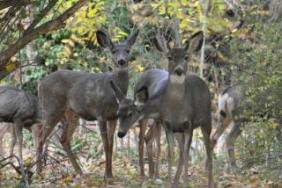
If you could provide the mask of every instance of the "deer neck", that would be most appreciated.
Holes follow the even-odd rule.
[[[185,98],[186,84],[186,77],[185,75],[179,76],[174,75],[170,75],[169,78],[168,85],[166,91],[167,95],[170,97],[174,98],[176,101],[177,99],[182,100],[184,96]]]
[[[122,92],[126,95],[128,87],[129,81],[129,75],[128,68],[124,69],[118,69],[114,71],[113,72],[113,79],[116,85],[120,88]]]
[[[154,97],[156,98],[153,98],[146,102],[142,108],[141,107],[141,111],[144,117],[149,118],[158,118],[160,114],[161,99],[158,97]]]

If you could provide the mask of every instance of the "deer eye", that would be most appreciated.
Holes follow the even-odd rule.
[[[128,112],[128,116],[129,118],[132,117],[133,112],[132,114],[132,112]]]
[[[128,50],[127,48],[126,53],[129,54],[130,52],[129,48]]]
[[[186,61],[189,60],[189,56],[187,54],[184,58]]]
[[[172,56],[168,56],[168,60],[171,61],[172,61]]]

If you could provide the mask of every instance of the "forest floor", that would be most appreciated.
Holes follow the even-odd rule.
[[[126,143],[121,143],[123,148],[120,148],[120,141],[114,140],[119,143],[114,147],[118,148],[114,154],[113,165],[113,170],[114,178],[112,182],[105,183],[103,176],[105,165],[103,154],[102,144],[97,133],[82,137],[76,136],[73,146],[73,150],[76,151],[80,163],[83,169],[84,174],[80,176],[75,173],[67,158],[60,148],[55,144],[50,144],[49,148],[47,163],[41,176],[33,175],[32,180],[31,187],[49,188],[50,187],[71,187],[75,188],[102,187],[125,187],[159,188],[163,188],[167,187],[167,173],[166,148],[162,148],[160,164],[160,178],[156,179],[151,179],[147,175],[145,179],[141,179],[139,175],[139,168],[137,150],[134,142],[135,136],[133,135],[133,140],[128,139]],[[224,165],[221,159],[217,158],[214,161],[214,178],[218,188],[282,188],[282,181],[274,181],[271,173],[268,172],[258,166],[245,170],[241,170],[238,175],[224,172]],[[179,187],[196,188],[203,188],[207,187],[207,178],[204,169],[203,162],[193,163],[191,161],[189,171],[189,185],[184,185],[181,177]],[[21,177],[10,165],[3,167],[0,166],[0,187],[18,187]],[[34,148],[30,142],[25,143],[24,151],[25,167],[32,164],[35,154]],[[145,168],[146,174],[148,174],[147,158],[145,158]],[[174,160],[173,175],[176,170],[177,159]],[[4,150],[8,151],[9,142],[6,142]],[[128,146],[128,142],[131,142],[130,149],[123,147]],[[17,155],[17,146],[14,151]],[[16,160],[12,162],[16,165]]]

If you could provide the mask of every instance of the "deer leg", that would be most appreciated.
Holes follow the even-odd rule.
[[[3,152],[3,138],[8,129],[8,125],[7,125],[3,123],[3,125],[0,124],[0,155],[2,156],[3,155],[2,150]]]
[[[184,155],[187,155],[187,153],[184,153],[184,134],[182,133],[176,133],[176,137],[179,147],[180,151],[178,165],[175,177],[174,178],[173,186],[171,187],[176,188],[177,188],[181,173],[182,173],[184,162]]]
[[[240,130],[241,125],[239,124],[234,124],[228,136],[227,135],[226,143],[229,159],[229,163],[233,172],[236,173],[238,172],[238,167],[236,163],[235,154],[234,150],[235,144],[236,139],[237,139],[241,132],[241,128]]]
[[[105,154],[106,158],[106,167],[104,177],[105,180],[110,179],[114,178],[113,177],[112,172],[107,170],[110,169],[108,162],[109,154],[109,150],[108,152],[109,147],[108,138],[107,126],[107,122],[103,120],[99,120],[99,124],[98,122],[99,127],[102,140]]]
[[[33,139],[33,143],[35,147],[36,148],[37,148],[39,143],[39,139],[41,135],[42,125],[41,123],[35,123],[37,124],[33,124],[31,128],[32,135]]]
[[[43,124],[40,134],[41,135],[40,137],[42,138],[38,138],[38,141],[36,151],[37,169],[37,174],[40,174],[42,170],[42,165],[43,151],[43,147],[47,139],[53,130],[56,125],[58,121],[58,120],[53,119],[53,118],[51,115],[48,119],[47,117],[46,123]]]
[[[158,123],[157,121],[155,130],[156,132],[156,147],[157,151],[156,156],[155,173],[155,177],[158,178],[159,176],[159,161],[161,150],[161,145],[160,141],[161,137],[161,126],[159,122]]]
[[[212,134],[211,139],[211,146],[212,150],[213,150],[217,142],[217,141],[223,133],[227,127],[231,122],[231,120],[227,118],[225,118],[219,125],[216,129],[216,131]]]
[[[112,168],[112,161],[113,149],[114,135],[117,123],[117,121],[116,120],[112,120],[108,122],[108,126],[110,126],[106,129],[108,130],[107,136],[108,140],[108,148],[107,150],[108,154],[106,158],[106,172],[107,170],[106,174],[108,174],[111,179],[113,177]]]
[[[15,127],[13,126],[11,126],[10,130],[12,131],[10,131],[12,139],[10,150],[11,151],[9,152],[11,157],[13,154],[14,148],[16,144],[17,139]]]
[[[146,120],[140,120],[140,124],[139,141],[138,149],[139,153],[139,160],[140,170],[140,174],[141,178],[144,178],[145,177],[144,168],[144,138],[146,127]]]
[[[22,133],[23,126],[22,122],[20,120],[16,120],[14,125],[15,129],[16,136],[18,141],[18,146],[19,158],[21,165],[23,162],[22,148],[23,140],[23,131]]]
[[[151,126],[145,136],[145,139],[147,151],[149,163],[149,177],[154,177],[154,169],[153,152],[153,132],[154,126]]]
[[[205,147],[206,148],[207,158],[205,168],[207,170],[208,176],[208,188],[213,188],[215,186],[213,180],[213,168],[212,155],[212,151],[210,141],[211,126],[207,126],[209,127],[201,127],[201,130],[203,135]]]
[[[60,141],[70,160],[73,167],[74,167],[75,171],[81,175],[83,174],[81,168],[77,162],[75,154],[72,152],[71,147],[71,142],[72,136],[78,124],[79,117],[74,113],[72,112],[67,112],[65,115],[67,123],[63,125],[63,133],[62,133]]]
[[[183,155],[184,161],[184,183],[187,184],[188,184],[188,161],[190,148],[192,140],[193,134],[193,130],[189,130],[185,132],[184,137],[185,138],[184,143],[184,150],[183,154],[184,156]]]
[[[6,133],[9,132],[12,134],[10,135],[13,136],[12,133],[13,135],[13,126],[8,125],[10,124],[3,123],[3,125],[0,124],[0,158],[3,154],[4,156],[3,149],[4,149],[3,146],[3,139]],[[12,155],[11,153],[11,149],[10,152],[10,156]],[[12,137],[12,141],[13,141],[13,137]]]
[[[165,129],[166,137],[168,145],[168,178],[169,184],[171,184],[172,172],[172,151],[173,147],[172,149],[173,139],[173,133],[171,132],[166,128]]]

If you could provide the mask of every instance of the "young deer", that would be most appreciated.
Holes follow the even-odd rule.
[[[159,173],[158,171],[158,167],[160,151],[160,121],[155,109],[148,108],[140,109],[141,105],[142,106],[146,107],[145,103],[149,101],[153,101],[155,98],[159,98],[161,94],[166,86],[168,79],[168,72],[163,70],[156,69],[152,69],[143,73],[138,80],[134,88],[134,100],[128,99],[122,93],[118,87],[112,82],[112,87],[119,103],[118,113],[120,125],[118,131],[118,136],[121,138],[125,136],[127,132],[132,126],[135,122],[139,121],[140,126],[139,143],[139,155],[140,173],[143,178],[144,176],[144,164],[143,160],[144,141],[146,141],[148,155],[149,161],[149,177],[158,177]],[[157,158],[156,163],[154,163],[152,153],[152,144],[154,139],[156,139],[157,152],[156,153]],[[155,122],[155,125],[151,126],[147,134],[145,136],[146,122],[149,118],[153,118]]]
[[[38,101],[37,97],[22,90],[9,86],[0,86],[0,122],[13,123],[14,129],[13,127],[14,134],[12,142],[12,148],[16,143],[15,136],[17,137],[19,146],[19,158],[21,163],[23,161],[22,150],[22,144],[23,140],[22,129],[25,128],[31,130],[33,126],[35,130],[36,129],[40,129],[41,125],[41,110]],[[33,137],[38,139],[38,135]],[[39,134],[39,131],[37,131],[35,134]],[[34,126],[32,125],[37,124]],[[37,142],[34,143],[37,144]]]
[[[216,130],[212,135],[211,137],[212,143],[212,149],[216,145],[217,141],[223,133],[232,122],[234,122],[234,124],[231,129],[226,138],[226,145],[228,153],[229,159],[229,167],[230,165],[232,171],[236,173],[238,170],[238,168],[236,164],[234,149],[235,142],[241,132],[241,128],[243,121],[243,120],[239,115],[240,110],[239,109],[239,102],[241,101],[242,97],[240,89],[238,86],[229,86],[224,89],[219,95],[218,100],[218,108],[216,116],[216,120],[220,122]]]
[[[116,96],[119,101],[119,110],[118,114],[120,122],[120,126],[118,134],[120,136],[124,136],[129,128],[137,120],[148,116],[158,118],[161,120],[166,132],[169,149],[168,163],[169,181],[171,181],[171,145],[173,133],[178,133],[177,139],[179,143],[180,153],[178,166],[172,187],[178,187],[179,180],[183,165],[185,168],[184,182],[188,182],[188,174],[187,158],[193,134],[193,130],[198,127],[201,127],[204,139],[207,155],[207,159],[206,166],[208,170],[208,187],[214,187],[212,169],[212,154],[210,145],[211,119],[211,102],[208,88],[204,81],[197,76],[186,74],[188,61],[191,54],[197,51],[201,48],[203,39],[203,32],[198,32],[191,37],[184,48],[176,48],[168,49],[162,37],[157,36],[155,43],[158,49],[166,53],[169,61],[168,69],[168,73],[159,74],[154,73],[157,70],[151,70],[153,75],[155,76],[159,75],[158,79],[163,79],[164,81],[159,84],[152,84],[150,88],[145,85],[137,91],[140,95],[134,99],[138,106],[132,100],[126,99],[120,93],[117,87],[113,86]],[[154,90],[156,94],[149,96],[151,90]]]
[[[70,144],[73,132],[78,124],[78,118],[80,117],[86,120],[98,120],[99,127],[103,143],[106,159],[105,179],[113,179],[112,170],[113,136],[116,126],[117,115],[116,113],[118,105],[110,85],[110,80],[112,80],[120,87],[123,94],[127,94],[128,83],[129,79],[128,72],[128,63],[131,47],[135,42],[138,35],[138,31],[134,33],[126,40],[116,44],[113,43],[106,32],[99,30],[96,32],[98,43],[104,48],[108,48],[111,52],[113,61],[116,67],[113,72],[99,73],[95,74],[65,70],[61,70],[51,74],[42,81],[39,87],[39,94],[43,109],[44,138],[40,141],[37,151],[38,161],[41,157],[43,144],[57,123],[64,117],[66,120],[66,125],[60,141],[70,160],[75,170],[80,174],[82,174],[82,170],[76,160],[76,156],[71,151]],[[41,162],[38,165],[38,173],[41,169]]]

